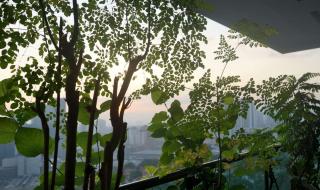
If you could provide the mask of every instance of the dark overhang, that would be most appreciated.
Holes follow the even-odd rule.
[[[267,45],[271,48],[282,53],[287,53],[316,48],[320,48],[320,0],[205,0],[209,3],[213,5],[213,11],[203,11],[205,16],[217,22],[229,27],[240,20],[244,19],[263,25],[268,25],[273,27],[277,30],[278,34],[268,40]]]

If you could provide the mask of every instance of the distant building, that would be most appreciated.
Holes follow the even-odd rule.
[[[38,176],[41,174],[42,160],[40,156],[33,158],[29,158],[22,156],[15,156],[17,157],[6,158],[2,160],[2,169],[6,170],[14,171],[15,171],[17,177],[24,176]]]
[[[241,128],[245,129],[246,131],[250,131],[254,129],[256,129],[267,128],[276,126],[277,123],[270,117],[257,110],[254,104],[252,103],[250,103],[246,118],[240,117],[237,119],[235,127],[230,131],[234,132]]]
[[[127,135],[127,139],[126,144],[131,145],[137,146],[141,146],[145,145],[148,133],[147,132],[144,127],[128,127]]]
[[[13,143],[9,143],[11,144],[0,144],[0,162],[3,160],[1,159],[13,157],[15,154],[15,144]]]

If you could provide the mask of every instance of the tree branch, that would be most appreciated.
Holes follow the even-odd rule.
[[[50,38],[50,39],[54,46],[57,51],[59,51],[59,48],[54,38],[51,28],[50,28],[46,14],[45,7],[43,1],[44,0],[39,0],[39,4],[41,8],[42,14],[42,18],[44,22],[48,32],[48,34]]]
[[[88,135],[87,140],[86,155],[85,166],[84,181],[83,186],[83,190],[88,190],[89,185],[90,177],[94,171],[95,170],[92,171],[91,159],[92,145],[93,138],[94,122],[97,109],[96,110],[97,102],[100,90],[100,76],[99,76],[95,83],[94,93],[93,96],[92,103],[90,107],[90,117]]]
[[[74,26],[73,31],[72,38],[70,42],[72,45],[76,45],[75,44],[78,39],[79,31],[79,12],[78,7],[77,0],[73,0],[73,6],[74,22]]]

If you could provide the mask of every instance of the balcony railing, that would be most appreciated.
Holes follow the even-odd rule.
[[[122,190],[142,190],[154,187],[176,181],[182,179],[191,179],[198,173],[194,171],[200,171],[205,168],[214,168],[218,166],[219,160],[220,159],[218,159],[208,162],[196,167],[186,168],[177,171],[166,175],[167,176],[159,177],[154,177],[129,183],[121,185],[119,189]],[[266,190],[270,190],[273,185],[275,185],[276,189],[279,189],[278,185],[272,171],[271,165],[269,169],[269,170],[264,172],[265,178],[264,176],[265,184],[265,188]],[[248,156],[248,153],[243,153],[239,155],[235,159],[231,160],[223,160],[223,162],[232,163],[237,162],[242,160]],[[277,145],[273,148],[278,149],[281,147]],[[192,189],[192,187],[187,187],[187,189]]]

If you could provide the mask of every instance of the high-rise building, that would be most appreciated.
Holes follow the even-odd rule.
[[[14,143],[10,143],[8,144],[0,144],[0,161],[1,163],[4,158],[9,158],[14,156],[15,154],[15,145]]]
[[[144,128],[136,127],[130,127],[128,128],[127,143],[129,145],[141,146],[144,145],[146,142],[147,136],[147,132]]]

